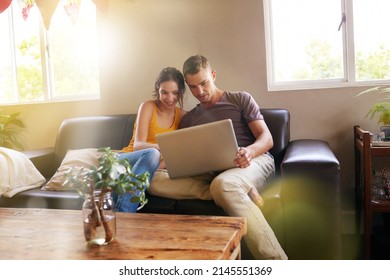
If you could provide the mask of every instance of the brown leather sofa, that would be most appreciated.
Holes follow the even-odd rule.
[[[290,113],[284,109],[267,109],[261,110],[274,139],[274,146],[270,152],[274,156],[277,168],[275,178],[271,179],[260,193],[265,201],[263,212],[290,259],[341,259],[340,212],[340,166],[338,161],[327,142],[314,139],[308,139],[290,140]],[[96,148],[109,146],[113,149],[119,149],[127,145],[132,135],[136,114],[81,117],[64,120],[59,129],[56,141],[55,147],[25,152],[39,170],[46,178],[50,178],[58,168],[68,149]],[[81,209],[82,201],[76,193],[68,192],[43,191],[39,188],[20,193],[11,198],[0,197],[0,207],[22,207],[68,209]],[[217,215],[226,215],[223,210],[210,201],[192,200],[176,200],[149,196],[149,203],[140,211],[150,213]],[[243,243],[243,258],[251,258]]]

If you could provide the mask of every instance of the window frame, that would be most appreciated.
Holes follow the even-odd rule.
[[[317,89],[336,88],[351,87],[368,86],[385,85],[390,84],[390,79],[386,80],[357,81],[355,73],[355,50],[354,46],[353,9],[353,0],[340,0],[341,10],[341,15],[339,16],[345,15],[346,19],[341,26],[342,40],[344,77],[337,79],[300,80],[279,82],[275,82],[275,74],[274,59],[275,57],[273,45],[274,45],[272,34],[271,13],[271,0],[265,0],[263,5],[265,33],[266,63],[267,83],[268,91],[287,91],[294,90]]]
[[[53,78],[54,74],[53,65],[50,53],[51,49],[50,44],[48,39],[49,33],[46,29],[42,17],[39,23],[39,33],[42,74],[43,85],[42,100],[36,101],[21,101],[20,98],[17,77],[18,76],[15,39],[15,31],[13,15],[14,3],[12,3],[4,13],[8,13],[9,32],[12,66],[12,74],[14,82],[14,89],[13,94],[14,100],[10,101],[0,101],[0,106],[8,106],[32,104],[66,102],[90,100],[99,100],[101,96],[100,89],[96,92],[89,94],[76,94],[60,96],[54,95],[54,80]],[[96,12],[96,28],[98,28],[97,16]],[[97,56],[97,64],[99,68],[99,59]],[[100,68],[96,70],[100,73]],[[60,1],[56,4],[59,5]],[[99,85],[100,83],[100,77],[99,79]]]

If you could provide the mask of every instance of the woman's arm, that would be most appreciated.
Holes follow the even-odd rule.
[[[146,101],[142,103],[141,102],[140,108],[139,106],[136,124],[136,128],[134,140],[134,150],[140,150],[148,148],[154,148],[159,149],[158,144],[153,144],[146,141],[148,133],[149,125],[151,121],[153,113],[154,107],[153,101]]]

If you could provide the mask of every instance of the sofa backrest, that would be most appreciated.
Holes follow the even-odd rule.
[[[136,114],[119,114],[117,115],[91,116],[66,119],[62,122],[58,132],[54,151],[55,163],[59,166],[68,149],[78,149],[89,148],[110,147],[113,149],[121,149],[128,145],[133,133],[133,128],[136,118]],[[290,139],[290,116],[288,111],[284,109],[270,109],[266,108],[260,110],[273,136],[274,141],[274,145],[270,152],[274,157],[278,168]]]
[[[284,156],[287,146],[290,141],[290,116],[289,111],[285,109],[269,108],[265,108],[260,110],[269,129],[273,137],[274,145],[270,152],[274,157],[277,170],[279,170],[280,164]]]
[[[120,114],[116,115],[92,116],[65,119],[62,123],[57,134],[54,152],[55,162],[58,168],[68,149],[98,148],[101,147],[110,147],[113,149],[121,149],[126,146],[127,146],[132,136],[134,123],[136,118],[136,114]]]

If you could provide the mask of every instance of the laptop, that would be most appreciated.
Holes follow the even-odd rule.
[[[173,179],[183,177],[193,176],[210,172],[221,171],[235,167],[234,162],[238,148],[236,139],[231,119],[223,120],[181,129],[155,135],[164,159],[169,177]]]

